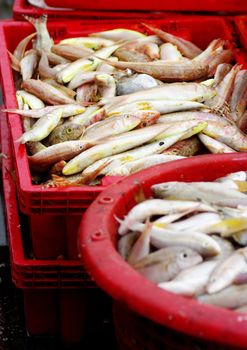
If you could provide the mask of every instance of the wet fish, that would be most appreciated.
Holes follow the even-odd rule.
[[[72,119],[72,121],[67,121],[62,124],[63,125],[58,126],[51,132],[45,142],[49,145],[53,145],[58,143],[67,141],[76,140],[81,136],[85,129],[84,125],[81,125],[77,123],[74,123]]]
[[[134,93],[134,92],[143,90],[151,88],[158,86],[156,79],[155,79],[149,75],[145,74],[135,74],[129,77],[125,77],[117,81],[117,95],[124,95]]]
[[[237,122],[237,127],[238,125],[239,129],[245,133],[246,133],[247,129],[247,109],[242,116],[241,116]]]
[[[221,63],[223,64],[219,64],[217,67],[214,75],[215,85],[218,85],[224,78],[229,72],[232,68],[232,65],[227,63]]]
[[[235,59],[231,50],[220,50],[219,52],[213,53],[215,54],[211,56],[211,60],[209,62],[209,70],[208,75],[209,77],[213,76],[216,72],[218,66],[223,63],[225,64],[230,63]]]
[[[188,157],[192,156],[199,152],[200,148],[200,143],[197,137],[196,136],[192,136],[191,138],[176,142],[176,143],[162,152],[162,154],[167,155],[175,155],[179,156]],[[200,135],[200,132],[199,134],[196,135]]]
[[[156,155],[152,155],[136,160],[127,162],[113,170],[107,173],[106,176],[126,176],[155,165],[164,163],[180,159],[182,159],[185,157],[173,155],[155,154]]]
[[[51,38],[47,29],[47,15],[43,15],[39,18],[35,18],[28,16],[24,15],[24,18],[34,26],[36,30],[37,34],[37,38],[35,42],[35,48],[38,50],[46,49],[50,51],[50,50],[53,45],[54,44],[52,39]]]
[[[94,37],[77,37],[73,38],[70,38],[64,39],[59,42],[60,45],[69,44],[76,45],[95,50],[98,50],[104,47],[109,47],[115,44],[115,42],[111,40],[102,38]]]
[[[40,118],[49,112],[53,111],[54,109],[61,108],[62,110],[62,118],[65,118],[73,116],[81,113],[85,111],[87,109],[86,108],[77,104],[64,104],[66,105],[48,106],[46,107],[33,110],[12,109],[3,109],[2,111],[4,112],[20,114],[21,116],[31,118]]]
[[[62,172],[63,167],[67,164],[66,163],[64,160],[60,160],[62,161],[59,161],[53,165],[49,172],[50,177],[51,176],[55,174],[56,175],[60,175]]]
[[[21,143],[25,143],[29,141],[40,141],[47,137],[51,132],[58,124],[61,118],[62,112],[63,111],[59,108],[51,112],[42,117],[33,125],[31,129],[25,132],[18,140]]]
[[[120,138],[116,136],[102,144],[93,147],[89,150],[82,153],[81,155],[76,157],[67,164],[63,170],[63,175],[68,175],[76,173],[84,169],[93,163],[98,160],[114,154],[120,153],[127,150],[149,141],[153,137],[164,129],[164,126],[153,125],[145,128],[129,132],[121,135]]]
[[[41,55],[38,67],[39,76],[44,79],[47,78],[51,78],[55,79],[57,74],[55,70],[52,68],[50,68],[48,58],[46,53],[45,50],[42,50],[41,53]],[[28,77],[31,78],[31,77],[32,76]]]
[[[76,101],[81,103],[84,102],[96,102],[97,100],[97,88],[98,90],[97,84],[93,82],[89,82],[78,87],[76,91]]]
[[[179,37],[173,35],[163,31],[150,25],[143,23],[144,26],[156,34],[159,38],[165,42],[168,42],[176,46],[181,53],[186,57],[191,58],[193,58],[199,55],[202,51],[202,50],[192,43],[191,42]]]
[[[78,59],[88,57],[88,56],[93,54],[95,52],[92,49],[83,47],[83,46],[67,44],[60,44],[58,45],[54,45],[51,47],[51,51],[56,54],[61,56],[69,60],[74,61]]]
[[[57,73],[57,80],[60,82],[67,83],[71,81],[76,75],[80,71],[84,72],[91,71],[95,70],[101,61],[101,59],[104,59],[109,57],[119,46],[120,45],[113,45],[109,47],[106,47],[98,51],[97,52],[97,57],[93,55],[87,58],[82,58],[75,61],[70,64],[62,70],[61,71]],[[109,60],[109,62],[113,62],[111,61]]]
[[[140,235],[140,232],[131,232],[122,237],[120,239],[118,242],[118,251],[122,257],[123,257],[126,261],[130,253],[131,249],[136,241]]]
[[[145,38],[145,35],[142,33],[138,31],[130,30],[131,29],[116,28],[118,29],[113,29],[111,30],[98,32],[89,34],[90,37],[96,37],[111,40],[115,41],[124,40],[133,40],[141,38]]]
[[[118,231],[119,235],[123,235],[127,233],[129,229],[131,229],[134,224],[142,222],[154,215],[162,215],[187,211],[189,210],[214,212],[215,210],[209,205],[204,204],[199,202],[172,200],[150,199],[138,204],[132,208],[124,219],[121,223]]]
[[[95,78],[98,74],[101,74],[97,71],[92,71],[94,72],[78,72],[72,79],[69,83],[68,86],[70,89],[75,89],[80,86],[87,83],[92,82],[94,82]]]
[[[90,126],[90,125],[95,123],[101,120],[106,116],[106,112],[104,108],[100,108],[97,106],[90,106],[88,107],[87,107],[86,111],[78,115],[77,115],[73,118],[73,122],[76,123],[83,125],[86,127]]]
[[[31,168],[43,169],[49,167],[49,166],[62,160],[66,161],[74,157],[83,151],[87,148],[91,146],[90,144],[81,140],[75,141],[68,141],[64,142],[48,147],[42,151],[39,152],[32,156],[29,156],[28,158]]]
[[[143,230],[143,231],[137,239],[133,246],[132,247],[128,257],[128,263],[132,265],[136,263],[140,260],[144,258],[149,255],[150,251],[150,239],[151,223],[147,221]]]
[[[237,190],[232,189],[228,187],[221,183],[211,182],[179,182],[176,181],[172,182],[168,182],[155,185],[151,187],[152,192],[156,197],[161,198],[172,196],[177,199],[190,200],[197,200],[199,199],[220,206],[225,206],[236,207],[239,205],[247,205],[247,196]]]
[[[110,98],[115,96],[116,94],[116,85],[115,80],[111,75],[107,74],[100,73],[96,76],[95,81],[96,85],[97,83],[98,90],[101,98]]]
[[[32,78],[33,74],[38,62],[38,56],[36,51],[35,50],[31,50],[21,59],[20,64],[20,68],[23,81],[24,80],[26,80]]]
[[[233,88],[231,99],[231,114],[234,121],[239,121],[240,119],[243,115],[247,105],[247,70],[240,70],[236,75]]]
[[[200,140],[209,151],[214,154],[231,153],[236,152],[235,150],[223,143],[213,138],[202,133],[199,133],[198,136]]]
[[[125,104],[107,109],[108,115],[112,115],[125,112],[131,112],[137,110],[155,110],[163,114],[175,112],[180,111],[191,110],[196,109],[205,108],[205,105],[201,103],[192,101],[162,100],[149,100],[145,101],[139,101]],[[165,117],[161,119],[165,122]]]
[[[28,142],[26,143],[27,145],[27,149],[28,147],[29,154],[33,155],[47,148],[46,147],[45,145],[44,145],[40,142]]]
[[[68,97],[57,89],[49,84],[46,83],[40,80],[30,79],[28,79],[22,83],[22,87],[24,90],[33,94],[45,102],[49,104],[56,105],[63,104],[67,104],[76,103],[73,99]]]
[[[178,61],[183,59],[183,57],[181,53],[176,46],[170,43],[165,43],[160,46],[160,59],[163,60]]]
[[[76,92],[63,85],[58,83],[56,80],[52,79],[49,79],[47,78],[43,80],[43,81],[56,88],[67,96],[73,99],[76,95]]]
[[[119,60],[129,62],[148,62],[152,61],[150,57],[144,53],[138,52],[137,50],[131,49],[132,50],[123,47],[119,47],[114,53],[114,57],[115,55]]]
[[[26,49],[26,48],[29,43],[36,35],[36,33],[32,33],[20,41],[15,49],[13,53],[13,56],[20,62],[21,60],[24,56]]]
[[[146,257],[138,261],[133,267],[146,278],[156,283],[167,281],[173,278],[181,271],[189,267],[196,265],[202,261],[201,256],[191,249],[185,247],[177,246],[162,249],[156,252],[150,254]]]
[[[160,80],[167,82],[175,82],[179,81],[182,82],[191,81],[207,77],[208,73],[208,65],[203,65],[199,62],[188,63],[180,62],[163,61],[141,62],[125,62],[123,61],[113,62],[109,60],[100,58],[105,62],[119,69],[126,69],[128,68],[138,73],[142,73],[150,75]]]
[[[103,120],[93,124],[86,129],[81,139],[84,140],[97,140],[114,135],[129,131],[135,128],[140,123],[142,119],[137,116],[139,115],[131,114],[126,114],[120,115]]]
[[[194,215],[190,217],[168,225],[167,224],[166,228],[172,230],[178,230],[187,231],[187,230],[203,232],[206,229],[212,225],[217,223],[222,220],[221,219],[220,215],[217,213],[200,213]]]
[[[44,108],[45,106],[42,100],[37,97],[34,95],[23,90],[17,90],[16,95],[21,97],[22,98],[24,103],[28,105],[31,109],[37,109]]]
[[[164,84],[160,86],[144,90],[145,91],[138,91],[134,93],[122,96],[118,96],[108,99],[103,99],[100,104],[110,104],[106,106],[111,108],[120,105],[118,104],[124,105],[122,104],[137,102],[142,101],[146,101],[150,102],[154,100],[168,100],[177,101],[178,97],[180,101],[189,101],[202,102],[211,98],[216,94],[215,90],[202,84],[198,83],[173,83],[169,84]]]
[[[241,307],[241,306],[246,304],[247,302],[247,284],[242,284],[244,285],[236,285],[230,286],[216,293],[212,294],[205,294],[198,297],[199,302],[214,305],[231,309]]]

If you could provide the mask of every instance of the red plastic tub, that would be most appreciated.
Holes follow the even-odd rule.
[[[247,154],[243,153],[222,155],[205,155],[177,161],[147,169],[122,180],[118,183],[113,185],[103,192],[87,210],[81,223],[79,235],[79,246],[84,265],[97,284],[117,301],[121,302],[124,306],[125,312],[121,313],[121,306],[115,316],[116,329],[119,336],[119,343],[127,344],[119,349],[158,349],[152,346],[158,338],[164,349],[166,342],[166,334],[173,330],[181,332],[180,337],[173,336],[174,347],[167,347],[171,349],[194,349],[199,339],[204,340],[203,349],[218,349],[219,343],[224,345],[219,349],[229,349],[247,348],[247,318],[243,315],[228,310],[207,305],[200,304],[195,300],[182,297],[162,290],[142,276],[123,260],[116,250],[118,224],[115,217],[122,218],[136,203],[135,197],[142,188],[147,198],[151,195],[150,188],[153,184],[166,181],[210,181],[234,171],[247,170]],[[132,321],[133,312],[145,317],[140,321]],[[131,336],[135,333],[139,345],[131,342]],[[129,313],[127,308],[133,311]],[[185,334],[190,336],[184,338]],[[137,314],[134,319],[138,319]]]
[[[117,179],[103,179],[101,186],[90,186],[62,188],[55,188],[44,189],[37,185],[32,185],[30,173],[25,146],[15,142],[22,133],[22,124],[19,116],[12,114],[8,114],[8,121],[10,128],[16,175],[16,180],[20,206],[22,212],[29,214],[81,214],[81,210],[89,205],[105,187],[104,184],[108,185]],[[247,60],[245,55],[241,51],[236,49],[234,41],[235,40],[233,27],[231,22],[227,19],[215,16],[183,16],[158,19],[149,22],[156,25],[169,32],[174,33],[192,41],[203,49],[208,45],[210,41],[217,37],[229,39],[237,61],[247,68]],[[2,82],[4,102],[7,108],[16,108],[16,103],[15,92],[11,68],[9,64],[7,49],[13,51],[18,42],[24,37],[32,32],[33,28],[30,24],[22,22],[9,22],[0,24],[0,45],[1,59],[0,66],[2,74]],[[108,20],[96,21],[84,20],[83,22],[77,21],[61,21],[48,23],[49,30],[54,38],[58,39],[70,36],[74,36],[85,35],[93,31],[97,31],[119,27],[143,30],[140,23],[135,20],[130,19],[118,21]]]
[[[247,16],[236,16],[235,18],[235,22],[239,32],[240,39],[246,50],[247,50]]]

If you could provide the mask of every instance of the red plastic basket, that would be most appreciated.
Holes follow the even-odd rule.
[[[12,114],[8,114],[8,122],[10,127],[18,194],[21,211],[28,214],[68,214],[72,213],[77,214],[81,214],[81,210],[89,205],[105,187],[104,184],[108,185],[118,179],[111,179],[103,178],[102,185],[92,187],[88,186],[78,187],[42,189],[40,186],[32,185],[30,173],[25,146],[15,142],[22,133],[22,125],[20,116]],[[234,41],[235,39],[232,23],[227,19],[211,16],[179,16],[150,21],[150,22],[168,31],[182,36],[192,41],[203,49],[207,46],[210,41],[217,37],[221,37],[230,41],[232,47],[237,61],[247,67],[246,57],[241,51],[236,49]],[[20,39],[31,33],[34,30],[30,24],[22,22],[8,22],[0,25],[0,42],[1,60],[0,64],[2,75],[2,81],[4,102],[7,108],[16,108],[16,99],[12,73],[7,52],[7,48],[12,52]],[[124,21],[103,20],[99,22],[88,20],[82,22],[76,21],[51,22],[47,25],[52,35],[55,39],[71,36],[85,35],[91,32],[113,28],[117,26],[140,30],[144,29],[134,20],[131,19]]]
[[[167,181],[210,181],[234,171],[247,170],[247,154],[243,153],[235,154],[197,156],[190,159],[180,160],[150,168],[135,174],[113,185],[102,193],[88,209],[85,214],[80,227],[79,238],[79,243],[84,265],[97,284],[114,298],[137,313],[145,317],[153,322],[153,331],[156,338],[158,334],[158,324],[165,327],[163,335],[159,330],[161,341],[165,345],[166,327],[194,337],[196,342],[198,338],[214,343],[211,349],[217,349],[217,344],[223,344],[234,349],[238,347],[246,349],[247,337],[247,319],[235,312],[224,309],[198,303],[196,300],[190,299],[162,290],[151,282],[147,280],[122,259],[116,249],[118,223],[115,218],[116,216],[121,219],[136,203],[135,197],[142,187],[147,199],[151,194],[150,187],[156,183]],[[145,349],[150,350],[154,348],[144,341],[146,332],[142,331],[142,344],[146,344]],[[125,337],[128,337],[128,329],[133,335],[131,318],[129,318],[127,331]],[[137,350],[144,347],[130,347]],[[181,345],[174,349],[184,349]],[[118,321],[121,322],[121,314]],[[127,340],[122,339],[124,344]]]
[[[247,16],[236,16],[235,18],[235,22],[238,29],[240,38],[246,50],[247,50]]]

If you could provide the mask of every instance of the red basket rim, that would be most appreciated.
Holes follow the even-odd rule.
[[[150,168],[122,180],[117,184],[111,186],[103,192],[99,196],[88,209],[81,223],[79,230],[79,247],[84,264],[97,284],[114,298],[123,302],[136,312],[156,322],[192,335],[221,343],[229,344],[246,348],[247,334],[247,319],[241,314],[224,309],[202,304],[192,299],[185,300],[185,298],[162,290],[144,278],[127,264],[117,252],[109,233],[113,231],[109,223],[113,218],[116,207],[120,212],[119,203],[126,194],[137,192],[140,183],[144,186],[151,183],[150,178],[154,178],[158,174],[164,174],[168,171],[182,171],[184,165],[189,164],[194,167],[204,164],[203,169],[207,172],[207,165],[214,164],[221,169],[222,174],[224,174],[224,163],[232,164],[232,171],[237,171],[241,169],[240,164],[247,170],[247,154],[242,153],[198,156],[189,160],[180,160]]]

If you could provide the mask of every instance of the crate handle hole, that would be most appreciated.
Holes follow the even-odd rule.
[[[99,230],[99,231],[96,232],[91,235],[91,237],[92,241],[98,241],[106,238],[106,237],[103,232]]]
[[[113,198],[109,197],[105,197],[101,198],[99,202],[102,204],[109,204],[113,203]]]

